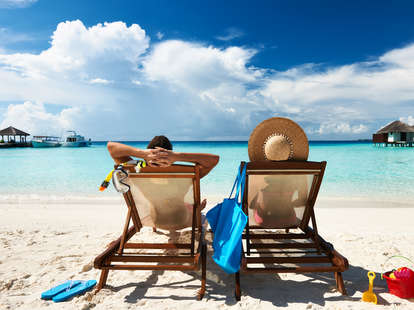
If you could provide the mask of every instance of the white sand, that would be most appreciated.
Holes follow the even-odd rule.
[[[270,275],[241,275],[242,300],[236,304],[234,297],[234,279],[220,270],[211,259],[211,248],[208,256],[207,291],[203,301],[197,301],[195,295],[199,285],[200,273],[194,272],[187,273],[175,271],[154,272],[150,271],[110,271],[108,281],[109,287],[96,294],[90,293],[59,304],[39,299],[42,292],[69,279],[99,279],[100,271],[93,269],[93,258],[103,251],[106,245],[121,234],[127,208],[117,199],[100,202],[91,198],[77,201],[55,198],[43,199],[30,197],[15,204],[12,199],[0,199],[0,309],[37,309],[47,307],[51,309],[137,309],[207,309],[238,308],[247,309],[269,309],[278,307],[292,309],[414,309],[414,301],[404,300],[387,293],[386,282],[380,279],[380,273],[399,266],[408,265],[404,261],[396,259],[384,264],[391,255],[403,255],[414,260],[414,204],[396,204],[405,208],[395,208],[395,204],[389,203],[392,208],[384,208],[388,203],[368,202],[357,200],[321,200],[316,212],[320,234],[350,261],[350,269],[343,274],[349,296],[343,296],[335,290],[333,274],[320,274],[296,275],[292,274]],[[375,306],[360,301],[361,295],[368,287],[367,270],[377,271],[374,290],[377,294],[380,305]],[[140,237],[148,241],[159,238],[146,229]]]

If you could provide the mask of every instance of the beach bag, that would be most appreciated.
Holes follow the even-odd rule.
[[[237,272],[240,268],[242,248],[242,234],[248,219],[247,215],[242,211],[242,207],[246,170],[246,164],[241,171],[240,167],[239,167],[237,176],[230,194],[229,198],[224,200],[209,211],[206,215],[208,221],[214,234],[213,245],[214,254],[213,257],[214,261],[227,273],[231,274]],[[236,193],[234,198],[231,197],[236,186]]]

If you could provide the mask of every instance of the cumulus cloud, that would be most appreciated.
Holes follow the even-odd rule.
[[[358,63],[325,69],[315,68],[311,65],[291,69],[285,72],[277,72],[267,81],[265,86],[261,91],[264,97],[269,98],[281,105],[281,109],[288,113],[290,107],[295,107],[299,119],[305,122],[322,123],[327,119],[345,120],[353,123],[350,127],[344,126],[321,126],[320,134],[331,132],[358,133],[362,132],[363,127],[359,130],[351,130],[356,126],[362,125],[366,127],[371,125],[375,127],[372,123],[392,118],[396,119],[401,112],[410,110],[410,102],[414,102],[414,90],[412,86],[414,82],[414,68],[413,63],[414,51],[413,44],[404,48],[391,51],[374,61]]]
[[[257,73],[255,70],[249,70],[246,66],[251,57],[255,54],[256,51],[237,47],[231,47],[223,50],[209,46],[209,47],[194,43],[175,40],[170,40],[156,45],[150,55],[144,60],[143,65],[144,71],[149,79],[153,81],[164,81],[177,86],[195,91],[203,91],[219,87],[223,83],[246,83],[255,81]]]
[[[51,38],[51,47],[38,55],[26,53],[22,54],[0,55],[0,62],[8,69],[19,73],[23,76],[34,78],[43,78],[54,76],[60,78],[65,75],[71,79],[85,80],[89,81],[88,77],[92,75],[107,79],[114,74],[120,76],[126,73],[130,74],[135,69],[138,59],[147,49],[149,45],[149,40],[144,31],[136,23],[129,27],[122,22],[105,23],[86,28],[80,20],[59,23]]]
[[[50,113],[46,111],[44,104],[37,102],[27,101],[21,104],[10,104],[8,107],[3,120],[0,125],[3,128],[10,126],[16,127],[33,135],[60,135],[63,128],[71,128],[71,119],[76,110],[71,108],[62,110],[60,113],[56,114]]]
[[[150,39],[138,24],[127,26],[124,22],[105,23],[86,28],[81,21],[68,21],[58,24],[51,38],[51,46],[38,54],[22,53],[7,54],[0,52],[0,80],[8,82],[0,84],[0,102],[21,102],[20,106],[11,104],[1,120],[4,127],[14,121],[16,126],[25,124],[18,119],[18,110],[30,124],[50,124],[54,128],[67,126],[91,134],[93,139],[148,139],[155,134],[165,134],[174,139],[247,139],[257,123],[269,117],[278,116],[288,117],[298,122],[308,133],[311,139],[354,138],[366,137],[386,123],[403,115],[411,115],[414,96],[414,49],[413,45],[389,51],[375,60],[328,68],[318,64],[304,64],[282,72],[276,72],[270,68],[257,68],[250,65],[252,57],[259,51],[245,47],[233,46],[224,48],[180,40],[167,40],[150,44]],[[52,113],[45,104],[55,104],[67,107],[60,113]],[[413,122],[411,116],[406,121]]]
[[[0,8],[24,8],[30,6],[38,1],[39,0],[0,0]]]

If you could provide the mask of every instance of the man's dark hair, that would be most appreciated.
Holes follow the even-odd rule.
[[[173,148],[171,143],[169,139],[166,137],[162,135],[160,136],[155,136],[149,143],[147,147],[147,149],[155,149],[156,147],[160,147],[168,150],[172,150]]]

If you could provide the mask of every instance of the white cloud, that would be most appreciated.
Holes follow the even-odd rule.
[[[38,1],[39,0],[0,0],[0,8],[24,8],[30,6]]]
[[[106,85],[112,83],[112,81],[107,81],[109,80],[98,78],[94,78],[96,79],[92,79],[88,82],[91,84],[102,84]]]
[[[233,27],[229,27],[231,28],[226,29],[225,34],[217,36],[216,35],[216,39],[223,41],[230,41],[236,38],[238,38],[244,35],[244,34],[240,29]]]
[[[100,73],[110,76],[119,69],[123,71],[118,73],[124,75],[126,71],[131,71],[135,70],[139,58],[147,49],[149,45],[149,40],[144,31],[137,24],[133,24],[128,28],[124,22],[105,23],[86,28],[80,20],[59,23],[52,36],[51,47],[38,55],[32,54],[24,54],[0,55],[0,62],[9,69],[18,72],[24,76],[35,78],[43,78],[54,75],[58,78],[65,76],[71,79],[88,80],[90,75],[100,76],[104,79],[110,79]]]
[[[315,124],[323,124],[326,119],[334,119],[338,124],[342,122],[349,123],[351,127],[343,126],[322,126],[317,132],[324,133],[329,131],[356,134],[369,131],[359,127],[359,123],[367,128],[370,126],[373,133],[383,120],[395,119],[403,112],[410,112],[410,102],[414,102],[414,68],[413,64],[414,54],[413,44],[404,48],[388,52],[377,60],[324,69],[319,67],[310,66],[293,68],[285,72],[276,73],[266,82],[266,86],[260,91],[263,96],[274,101],[282,112],[289,113],[288,108],[294,107],[297,111],[295,118],[301,121],[314,123],[311,127],[316,128]]]
[[[208,47],[198,44],[175,40],[171,40],[157,44],[151,53],[143,62],[144,71],[149,79],[153,81],[164,81],[178,86],[196,91],[202,91],[215,88],[219,86],[223,83],[242,83],[253,82],[256,78],[256,71],[250,70],[245,66],[256,51],[237,47],[230,47],[223,50],[210,46]]]
[[[401,48],[395,49],[388,52],[379,58],[379,61],[390,65],[394,65],[401,68],[408,68],[406,67],[413,68],[414,66],[414,61],[413,57],[414,51],[414,44],[412,44]]]
[[[160,32],[157,32],[156,35],[159,40],[162,40],[163,36],[164,38],[164,33]]]
[[[179,40],[168,40],[151,44],[144,30],[137,24],[129,26],[121,22],[99,24],[91,27],[85,27],[81,21],[67,21],[58,25],[51,39],[51,46],[38,54],[22,53],[6,54],[0,50],[0,80],[6,82],[0,84],[0,102],[22,102],[21,106],[12,104],[5,114],[0,116],[3,124],[13,122],[24,125],[17,117],[19,111],[30,124],[51,123],[53,128],[68,126],[81,131],[95,139],[147,139],[156,134],[165,134],[174,139],[207,139],[225,137],[248,138],[252,129],[261,121],[272,116],[282,116],[292,118],[305,128],[311,139],[326,138],[357,138],[366,137],[386,123],[403,115],[411,115],[414,98],[414,67],[412,63],[414,58],[413,45],[391,51],[372,61],[327,68],[317,64],[306,64],[281,72],[265,68],[254,68],[250,63],[257,50],[235,46],[223,48]],[[50,113],[42,103],[63,105],[69,107],[58,114]]]
[[[71,128],[71,119],[74,113],[77,113],[76,109],[71,108],[62,110],[63,111],[57,114],[48,113],[42,103],[36,103],[27,101],[22,104],[10,104],[8,107],[3,120],[0,125],[1,129],[9,126],[13,126],[18,128],[33,135],[60,135],[63,129]]]
[[[365,125],[361,124],[353,126],[352,126],[348,123],[340,122],[342,123],[327,122],[323,122],[320,126],[316,133],[318,133],[322,135],[335,133],[338,134],[358,134],[366,132],[368,128]]]
[[[408,124],[408,125],[413,126],[414,126],[414,117],[410,115],[410,116],[405,117],[401,117],[399,118],[400,120],[401,121]]]

